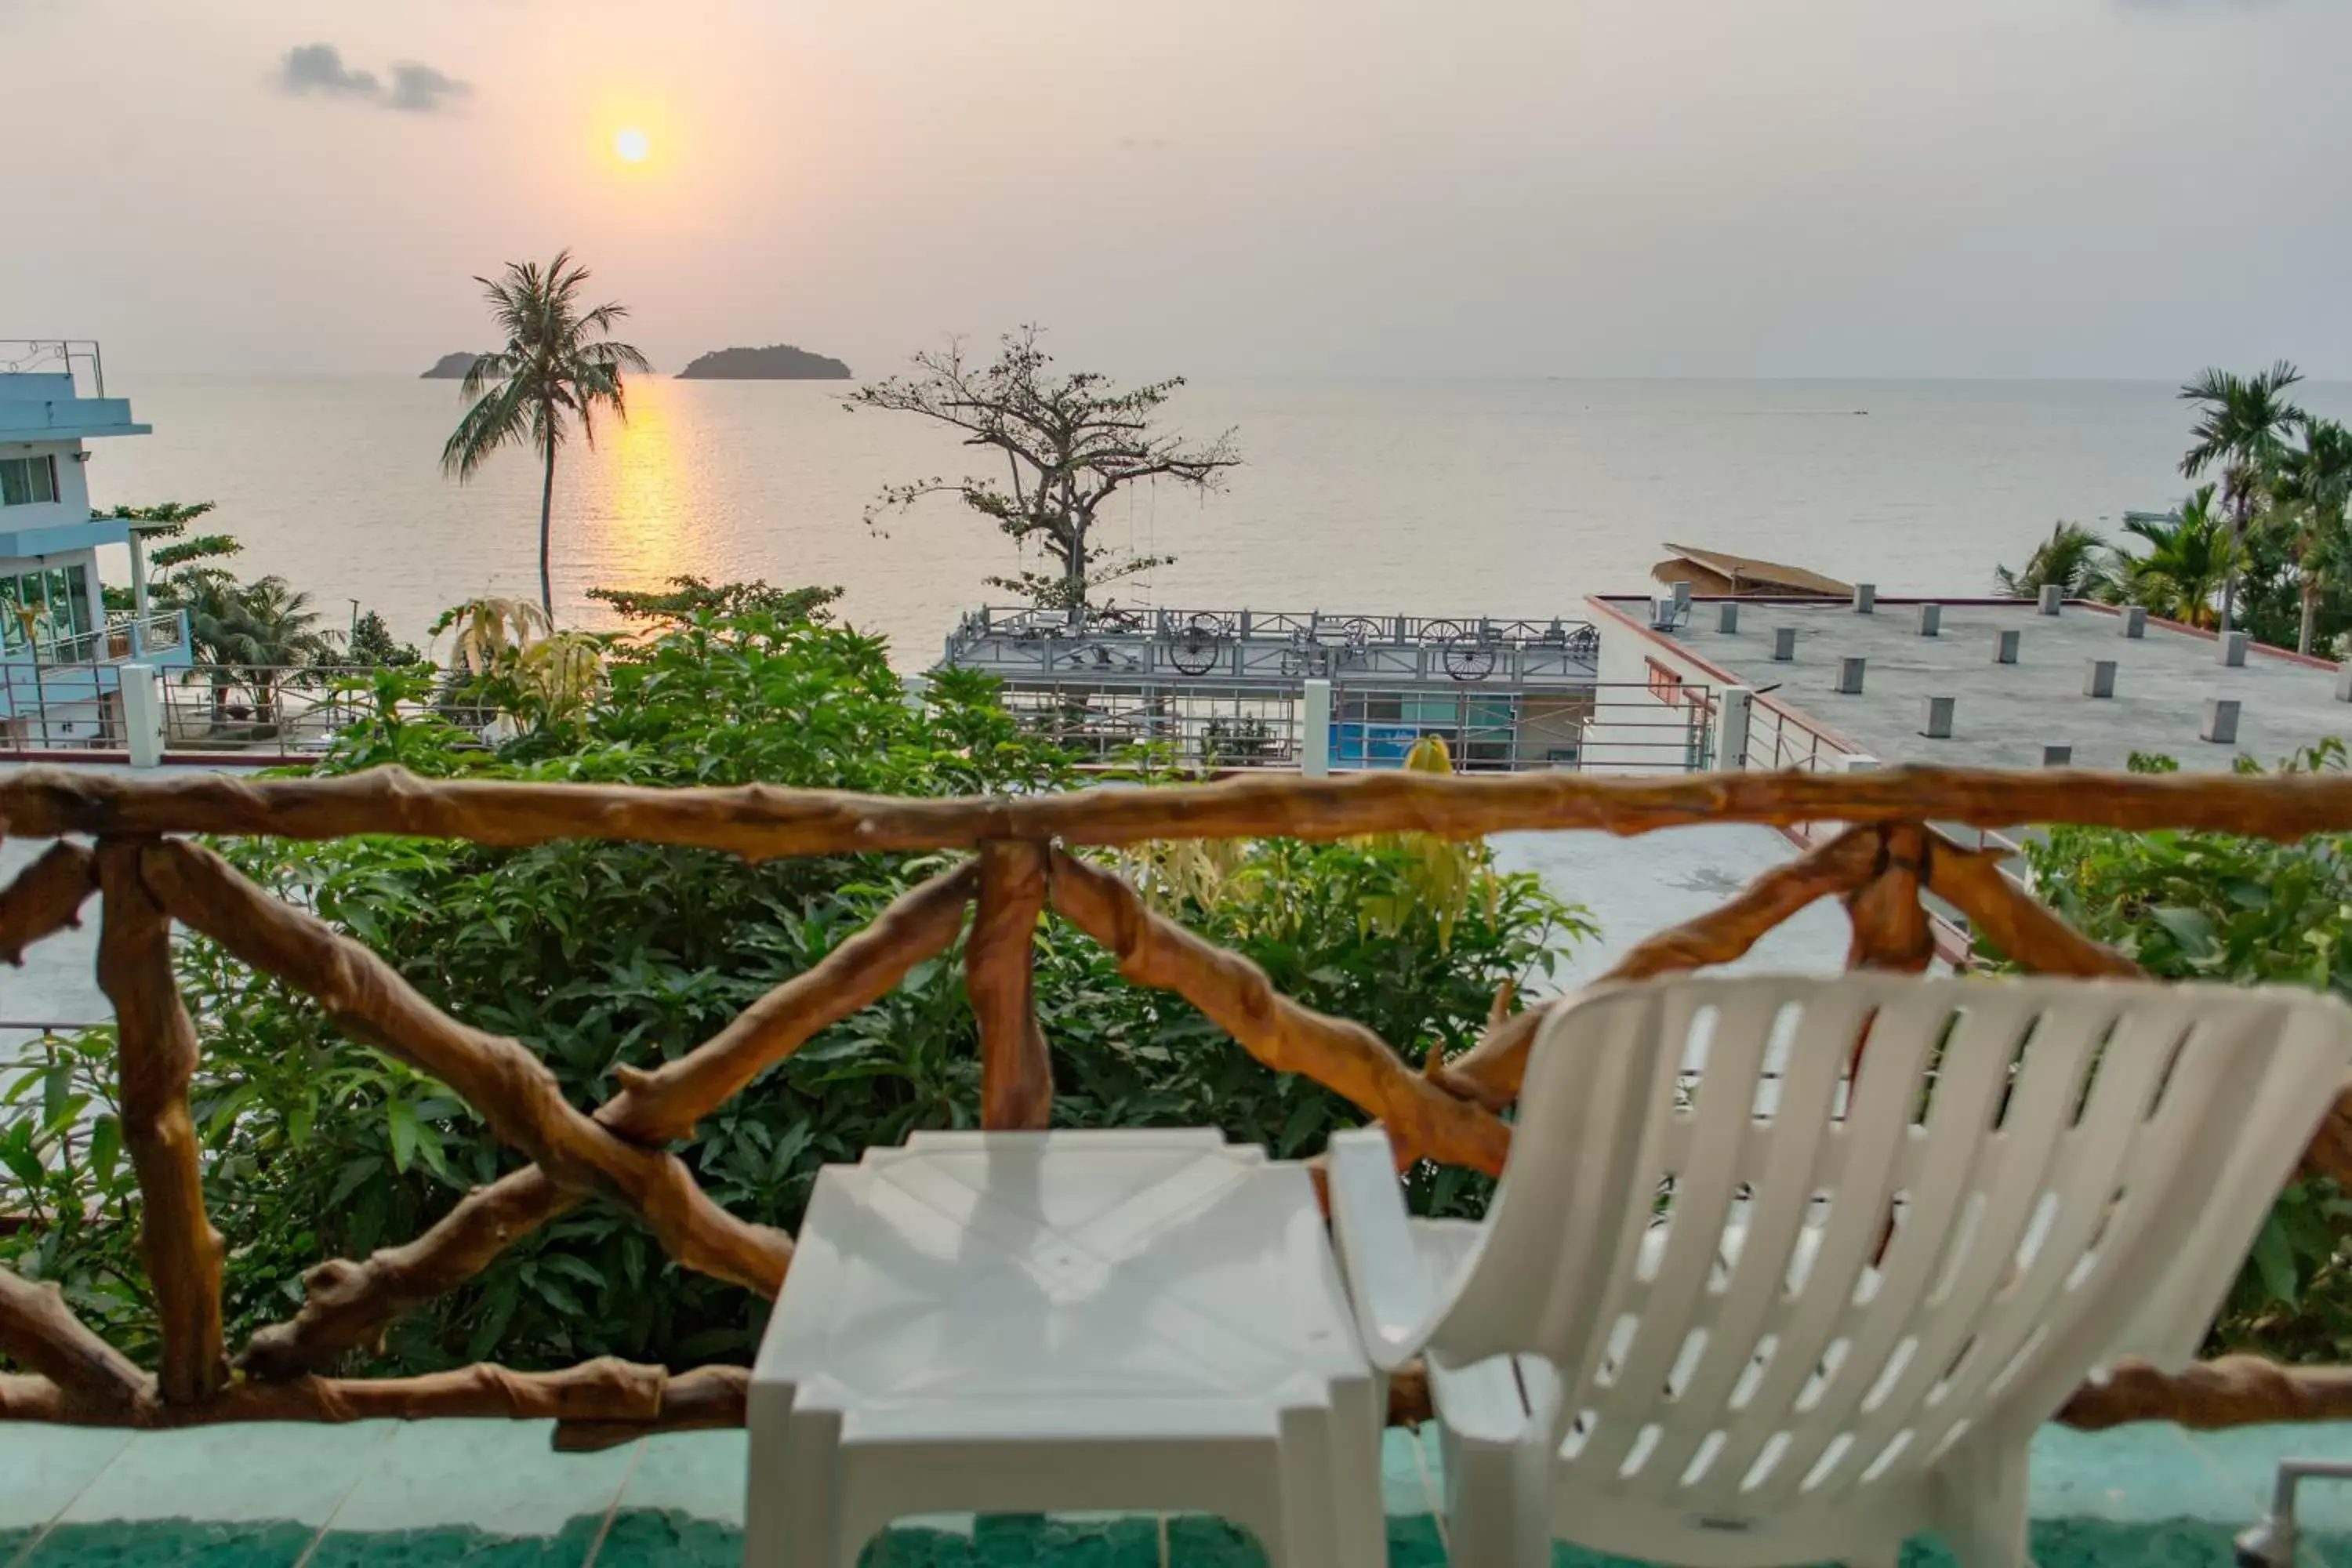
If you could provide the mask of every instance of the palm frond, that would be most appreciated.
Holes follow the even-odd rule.
[[[459,424],[445,444],[441,460],[444,472],[467,480],[499,449],[520,439],[530,423],[535,405],[527,400],[528,382],[520,375],[511,377],[484,395],[462,415]]]

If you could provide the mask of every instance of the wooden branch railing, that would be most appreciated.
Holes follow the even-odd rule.
[[[791,1238],[713,1204],[667,1145],[809,1039],[874,1003],[964,935],[966,984],[980,1037],[982,1125],[1036,1129],[1053,1115],[1052,1058],[1034,1011],[1033,944],[1047,910],[1110,951],[1127,979],[1180,994],[1270,1069],[1310,1077],[1386,1124],[1403,1156],[1498,1174],[1509,1156],[1508,1110],[1550,1003],[1515,1012],[1507,990],[1481,1041],[1449,1062],[1433,1049],[1419,1072],[1372,1031],[1284,997],[1258,967],[1155,911],[1120,878],[1071,851],[1158,839],[1585,828],[1633,835],[1700,820],[1845,826],[1710,912],[1630,949],[1606,978],[1638,979],[1733,961],[1802,908],[1835,897],[1850,918],[1852,965],[1919,971],[1934,952],[1923,892],[1962,911],[1981,938],[2027,967],[2074,976],[2137,974],[2131,961],[2074,931],[2000,871],[1997,855],[1951,844],[1927,822],[2200,828],[2280,838],[2352,828],[2352,778],[2325,774],[2259,777],[1898,770],[1860,774],[1740,773],[1655,779],[1550,774],[1481,780],[1389,773],[1336,781],[1256,778],[1196,788],[1105,789],[1006,799],[905,800],[773,788],[677,790],[420,780],[392,769],[327,780],[144,779],[31,769],[0,779],[0,832],[60,840],[0,892],[0,959],[72,924],[93,890],[102,893],[99,972],[119,1021],[123,1138],[142,1193],[139,1245],[161,1323],[160,1368],[147,1373],[78,1321],[56,1289],[0,1270],[0,1353],[21,1371],[0,1375],[0,1417],[128,1426],[463,1415],[555,1416],[561,1447],[594,1447],[657,1429],[740,1424],[748,1371],[713,1366],[679,1374],[611,1360],[532,1374],[487,1365],[406,1379],[323,1377],[402,1315],[473,1278],[505,1247],[596,1192],[637,1215],[678,1264],[773,1297],[793,1258]],[[444,836],[503,846],[574,837],[703,846],[751,857],[965,848],[974,857],[905,893],[871,924],[688,1054],[650,1070],[618,1068],[619,1092],[591,1114],[572,1105],[528,1047],[450,1019],[367,948],[257,887],[185,833],[328,837],[358,833]],[[223,1244],[206,1216],[188,1096],[200,1043],[170,970],[173,921],[318,1000],[341,1030],[445,1082],[531,1163],[464,1198],[416,1240],[314,1268],[295,1316],[256,1331],[231,1364],[222,1338]],[[2155,1416],[2196,1426],[2352,1415],[2352,1369],[2284,1367],[2237,1356],[2172,1377],[2134,1363],[2077,1394],[2061,1418],[2087,1427]],[[2306,1155],[2306,1167],[2352,1183],[2352,1096],[2346,1096]],[[1425,1414],[1425,1384],[1410,1373],[1392,1382],[1392,1414]]]

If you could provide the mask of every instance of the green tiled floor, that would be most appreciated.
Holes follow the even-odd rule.
[[[27,1425],[0,1425],[0,1568],[717,1568],[740,1563],[746,1439],[741,1433],[679,1434],[584,1457],[551,1453],[545,1424],[455,1422],[226,1427],[135,1436]],[[2231,1563],[2231,1538],[2255,1517],[2282,1456],[2352,1458],[2352,1425],[2259,1428],[2206,1436],[2150,1425],[2092,1436],[2050,1428],[2037,1444],[2032,1467],[2035,1557],[2042,1568],[2175,1568]],[[1027,1563],[1070,1568],[1250,1568],[1263,1561],[1247,1538],[1214,1519],[1102,1516],[908,1520],[867,1555],[871,1568],[997,1568]],[[1445,1568],[1433,1433],[1390,1432],[1382,1457],[1391,1568]],[[2352,1568],[2352,1487],[2305,1487],[2306,1568]],[[1949,1568],[1935,1542],[1918,1542],[1906,1555],[1906,1568]],[[1555,1568],[1609,1568],[1609,1561],[1560,1546]]]

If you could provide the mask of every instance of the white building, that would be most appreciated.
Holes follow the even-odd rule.
[[[131,524],[92,516],[86,474],[90,439],[150,433],[150,426],[133,422],[128,399],[107,398],[95,342],[0,341],[0,751],[119,745],[121,672],[125,665],[185,667],[191,658],[184,614],[147,614],[142,553]],[[109,544],[130,548],[134,610],[110,616],[105,608],[97,552]]]

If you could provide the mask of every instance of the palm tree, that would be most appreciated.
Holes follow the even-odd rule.
[[[268,574],[245,586],[238,596],[240,637],[260,723],[273,721],[277,689],[291,669],[332,661],[336,652],[331,636],[316,629],[320,616],[311,608],[310,595],[294,589],[281,577]]]
[[[509,445],[527,445],[539,453],[544,468],[539,535],[541,608],[552,618],[549,543],[556,455],[569,436],[568,418],[576,416],[582,436],[593,449],[594,410],[602,404],[625,421],[624,370],[651,371],[640,351],[606,335],[627,310],[613,302],[583,310],[577,296],[590,274],[563,250],[543,268],[534,263],[510,263],[499,280],[478,277],[506,342],[500,350],[477,357],[461,383],[461,396],[473,400],[443,449],[442,467],[462,481],[467,479],[497,451]]]
[[[2067,598],[2098,597],[2114,587],[2114,573],[2106,542],[2102,535],[2079,524],[2059,521],[2049,540],[2036,546],[2021,571],[1997,566],[1994,573],[1997,591],[2007,597],[2033,598],[2044,585],[2058,584]]]
[[[2347,512],[2352,510],[2352,432],[2334,420],[2305,417],[2302,424],[2303,446],[2288,451],[2273,479],[2272,497],[2279,521],[2286,527],[2289,551],[2297,567],[2301,598],[2297,651],[2307,655],[2312,651],[2317,610],[2324,590],[2338,574],[2344,563]]]
[[[2213,598],[2232,579],[2242,552],[2235,531],[2214,509],[2214,486],[2208,483],[2183,502],[2177,521],[2136,516],[2126,522],[2126,530],[2149,546],[2145,556],[2120,555],[2123,594],[2128,603],[2142,605],[2162,616],[2209,628],[2214,621]]]
[[[2283,360],[2251,378],[2211,368],[2180,388],[2179,397],[2201,405],[2191,446],[2179,463],[2182,476],[2193,479],[2220,463],[2232,545],[2222,589],[2221,631],[2231,630],[2235,605],[2236,560],[2255,505],[2268,489],[2270,477],[2284,454],[2287,431],[2305,416],[2281,395],[2303,378],[2295,366]]]
[[[310,595],[292,589],[283,578],[271,575],[243,584],[221,568],[190,568],[176,574],[163,589],[166,601],[188,611],[192,647],[211,678],[214,723],[225,719],[229,692],[240,683],[253,691],[258,721],[271,721],[277,689],[289,668],[325,662],[335,655],[331,637],[316,629],[319,615],[310,608]]]

